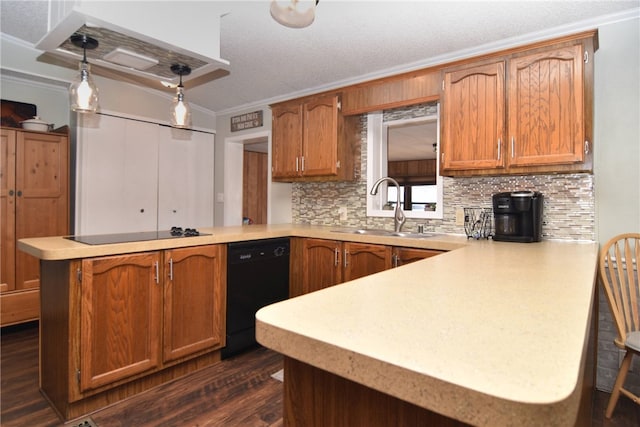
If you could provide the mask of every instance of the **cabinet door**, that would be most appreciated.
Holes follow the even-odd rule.
[[[423,249],[411,248],[395,247],[393,250],[393,257],[394,267],[397,267],[427,258],[438,255],[442,253],[442,251]]]
[[[299,103],[295,105],[290,105],[274,107],[272,113],[272,177],[273,179],[284,178],[293,178],[299,176],[301,167],[302,128],[303,122],[302,107]]]
[[[205,350],[210,350],[224,346],[226,287],[225,265],[221,245],[206,246],[167,250],[164,255],[164,311],[163,334],[163,356],[165,362],[173,360]]]
[[[503,150],[505,130],[505,63],[501,62],[493,63],[444,73],[444,88],[442,122],[441,157],[443,171],[452,170],[485,169],[503,168],[505,164]]]
[[[0,136],[0,218],[1,222],[0,229],[0,292],[10,291],[15,289],[15,200],[15,166],[16,132],[11,130],[2,129]]]
[[[582,44],[533,54],[512,59],[509,65],[509,130],[511,137],[510,164],[519,166],[557,164],[582,162],[584,158],[583,77],[583,51]]]
[[[337,175],[338,131],[338,97],[334,95],[309,102],[304,105],[304,132],[302,152],[303,153],[302,170],[303,176],[324,176]]]
[[[349,242],[344,242],[344,282],[386,270],[392,267],[392,249],[390,246]]]
[[[342,282],[341,251],[341,243],[332,240],[316,239],[304,239],[302,246],[302,250],[303,256],[302,261],[303,265],[302,267],[303,277],[301,290],[291,289],[292,296],[296,296],[325,288]]]
[[[32,237],[57,236],[68,234],[69,227],[68,204],[68,140],[66,136],[34,132],[18,132],[16,140],[16,214],[15,225],[16,239]],[[16,289],[27,289],[39,287],[39,259],[18,250],[16,254]]]
[[[157,231],[158,210],[158,137],[159,125],[103,115],[81,115],[78,142],[78,176],[76,198],[76,234],[124,233],[128,232]]]
[[[214,135],[189,130],[161,127],[158,129],[159,135],[158,171],[158,229],[167,230],[174,226],[194,228],[213,227],[214,207]]]
[[[81,321],[80,364],[80,389],[84,391],[119,381],[140,373],[158,368],[160,364],[160,337],[162,290],[159,274],[160,252],[145,253],[87,259],[82,261],[81,298],[80,317]]]

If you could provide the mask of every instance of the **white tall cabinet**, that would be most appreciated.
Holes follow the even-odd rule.
[[[194,228],[213,226],[214,191],[213,187],[214,147],[214,135],[209,133],[175,129],[147,122],[106,115],[79,116],[77,132],[77,158],[75,235],[80,235],[165,230],[175,226]]]

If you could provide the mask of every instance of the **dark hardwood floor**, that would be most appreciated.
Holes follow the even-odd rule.
[[[282,426],[282,383],[270,376],[283,367],[282,356],[263,348],[258,348],[172,382],[158,387],[89,415],[94,424],[99,427],[118,427],[223,426],[227,427],[240,426]],[[46,426],[77,426],[82,418],[74,422],[62,423],[38,390],[38,335],[37,323],[1,329],[0,366],[1,383],[0,398],[0,423],[1,427]],[[629,399],[621,398],[612,419],[606,421],[604,414],[609,394],[597,391],[595,400],[592,427],[636,427],[640,425],[640,406],[633,404]]]
[[[281,382],[270,376],[282,368],[283,360],[281,355],[263,348],[258,348],[196,372],[88,415],[98,427],[111,427],[232,426],[254,427],[282,426],[282,407],[283,387]],[[63,424],[38,390],[38,332],[37,323],[26,326],[3,328],[1,332],[0,365],[1,384],[0,397],[0,423],[1,427],[47,426],[75,426],[86,417]]]

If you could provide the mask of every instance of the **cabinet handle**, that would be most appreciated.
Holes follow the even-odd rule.
[[[296,172],[299,172],[299,159],[300,158],[296,157]]]
[[[172,280],[173,280],[173,261],[171,257],[169,260],[169,279]]]
[[[301,158],[301,171],[304,172],[305,170],[305,158],[303,155]]]
[[[343,262],[344,260],[343,266],[346,267],[348,266],[348,253],[347,249],[344,249],[344,258]]]
[[[334,264],[337,268],[339,265],[339,256],[340,252],[338,248],[336,247],[334,250]]]
[[[498,138],[497,147],[497,160],[500,160],[501,158],[501,138]]]
[[[511,158],[514,158],[515,152],[515,140],[513,136],[512,135],[511,142]]]
[[[392,259],[394,269],[398,267],[398,256],[397,254],[393,254]]]
[[[585,140],[584,147],[584,151],[585,155],[588,155],[590,152],[590,144],[588,140]]]
[[[158,285],[159,283],[159,263],[157,260],[154,264],[155,268],[155,280]]]

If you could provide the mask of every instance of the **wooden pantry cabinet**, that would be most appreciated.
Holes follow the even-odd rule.
[[[392,264],[392,250],[390,246],[383,245],[309,238],[292,238],[292,255],[297,262],[291,262],[291,276],[290,295],[293,297],[308,293],[391,268]]]
[[[226,245],[208,245],[193,247],[64,261],[42,261],[43,277],[51,279],[43,288],[43,300],[49,302],[42,312],[41,373],[41,389],[66,421],[220,360],[219,350],[225,345],[226,275]]]
[[[356,159],[359,152],[359,118],[355,116],[342,116],[339,95],[332,94],[317,97],[300,99],[272,105],[272,180],[277,181],[347,181],[356,179]]]
[[[451,176],[572,172],[592,172],[593,145],[592,134],[593,95],[593,54],[597,46],[597,32],[588,32],[507,52],[500,56],[476,60],[443,70],[441,146],[440,160],[442,174]]]
[[[16,129],[2,128],[0,135],[0,215],[1,221],[0,260],[0,327],[38,319],[40,312],[40,299],[39,295],[40,281],[39,260],[17,249],[16,241],[23,238],[65,235],[69,233],[69,192],[68,188],[69,176],[69,144],[67,135]]]

